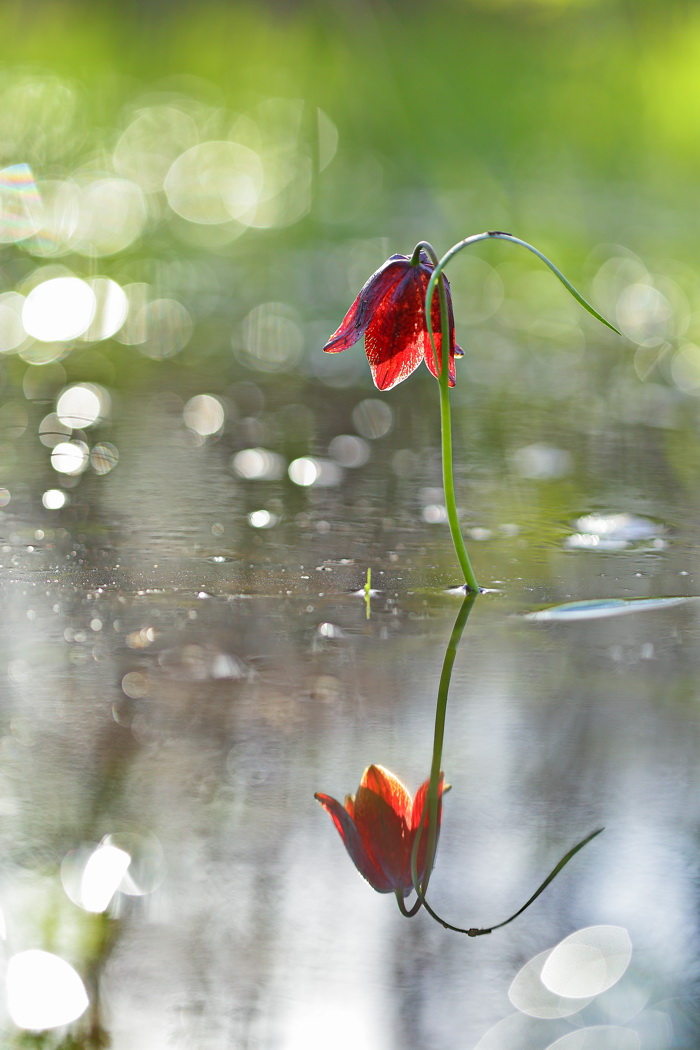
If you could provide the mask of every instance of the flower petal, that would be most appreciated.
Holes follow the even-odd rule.
[[[373,865],[380,870],[385,881],[392,890],[408,891],[411,887],[410,875],[407,883],[405,875],[407,860],[410,868],[410,849],[411,837],[406,820],[397,814],[392,805],[380,795],[366,787],[361,786],[358,790],[355,802],[355,824],[365,849]]]
[[[454,358],[458,348],[460,352],[456,356],[463,356],[463,351],[455,346],[455,328],[451,292],[448,280],[444,277],[445,283],[449,324],[449,362],[448,369],[449,385],[454,387],[456,378]],[[441,356],[442,337],[441,332],[441,316],[438,290],[436,289],[431,306],[431,317],[436,349],[439,361]],[[425,331],[424,353],[426,364],[433,375],[438,378],[439,374],[426,324]],[[421,269],[427,272],[423,294],[423,302],[427,291],[427,287],[433,268],[421,267]]]
[[[425,356],[425,342],[427,334],[423,301],[428,280],[423,281],[422,272],[423,267],[411,267],[393,290],[378,306],[366,332],[365,349],[375,385],[381,390],[390,389],[408,377],[419,365]]]
[[[372,764],[364,771],[361,782],[361,788],[365,788],[375,793],[381,797],[389,804],[396,814],[409,822],[413,804],[411,795],[400,780],[395,775],[380,765]]]
[[[412,810],[410,818],[410,826],[412,830],[417,829],[423,816],[423,812],[427,799],[427,794],[429,786],[429,780],[426,780],[420,787],[416,793],[412,806]],[[442,796],[445,790],[444,779],[444,774],[440,773],[438,785],[438,797],[439,801],[438,810],[438,819],[441,819]]]
[[[354,345],[367,330],[384,298],[390,294],[405,275],[407,266],[411,270],[410,261],[406,256],[394,255],[381,266],[367,281],[345,316],[338,329],[333,334],[323,348],[325,352],[335,353],[340,352]]]
[[[316,793],[315,797],[330,815],[341,837],[348,853],[359,872],[373,888],[379,892],[393,892],[394,886],[387,878],[380,867],[376,865],[368,853],[352,818],[345,808],[336,800],[331,797],[321,793]]]
[[[411,852],[418,829],[424,814],[429,786],[429,781],[425,781],[418,790],[414,799],[410,822],[411,828]],[[428,842],[429,838],[427,814],[426,819],[419,844],[417,858],[417,872],[421,882],[425,876],[426,872]],[[437,847],[442,815],[442,796],[444,792],[444,776],[441,772],[438,785],[438,828],[435,843]],[[410,864],[410,858],[409,856],[408,879],[411,883]]]

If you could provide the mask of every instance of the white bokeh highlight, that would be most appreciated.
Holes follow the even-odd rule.
[[[22,321],[27,334],[42,342],[64,342],[79,337],[89,328],[95,314],[96,300],[92,288],[83,280],[69,275],[48,279],[35,286],[27,296],[22,308]]]
[[[41,1031],[69,1024],[83,1014],[90,1003],[82,979],[72,966],[59,956],[41,950],[31,949],[12,956],[8,962],[6,982],[8,1011],[12,1020],[18,1027],[34,1031]]]
[[[569,998],[580,999],[598,995],[610,988],[622,977],[631,960],[632,946],[628,933],[623,927],[608,925],[599,925],[578,930],[562,941],[551,952],[542,969],[541,978],[545,987],[554,994]]]
[[[113,845],[103,844],[92,852],[84,867],[81,883],[81,897],[82,907],[89,912],[100,913],[106,910],[119,887],[131,862],[131,857],[127,852]]]

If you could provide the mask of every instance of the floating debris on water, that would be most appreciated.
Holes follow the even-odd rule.
[[[640,611],[667,608],[698,600],[699,596],[672,596],[668,597],[619,599],[617,598],[594,599],[572,602],[554,606],[525,614],[525,619],[536,621],[567,621],[604,618]]]

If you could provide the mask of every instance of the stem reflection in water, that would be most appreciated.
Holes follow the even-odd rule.
[[[525,903],[510,917],[489,927],[479,928],[463,928],[451,924],[438,915],[425,898],[435,857],[440,823],[440,806],[442,791],[442,777],[441,770],[449,689],[457,650],[477,595],[476,593],[467,593],[461,605],[446,650],[440,680],[437,699],[432,761],[427,803],[413,843],[411,861],[411,876],[417,899],[410,909],[406,907],[402,894],[396,893],[397,901],[402,914],[411,917],[422,907],[438,922],[447,929],[474,937],[488,934],[508,924],[524,912],[540,895],[566,865],[581,849],[602,832],[603,828],[596,829],[565,854]],[[426,827],[426,813],[428,841],[426,861],[419,872],[418,861],[421,839]]]
[[[431,917],[447,929],[474,937],[489,933],[511,922],[531,905],[575,854],[603,830],[598,828],[566,853],[523,906],[506,920],[487,928],[462,928],[445,921],[427,901],[426,896],[436,852],[441,820],[442,796],[446,788],[441,770],[449,689],[457,651],[477,595],[469,591],[462,602],[445,651],[437,698],[432,760],[430,777],[412,797],[398,778],[384,767],[374,764],[365,769],[356,795],[347,795],[343,803],[323,793],[316,793],[315,797],[330,815],[351,859],[360,873],[375,890],[381,893],[394,893],[403,916],[412,917],[423,907]],[[417,896],[410,908],[405,901],[414,891]]]

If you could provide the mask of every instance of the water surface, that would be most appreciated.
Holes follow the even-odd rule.
[[[39,947],[68,959],[87,977],[94,1010],[117,1046],[386,1047],[548,1046],[577,1027],[618,1026],[596,1038],[631,1039],[630,1046],[681,1047],[697,1036],[691,1010],[700,949],[696,935],[698,790],[696,538],[683,495],[664,461],[637,477],[638,441],[621,457],[604,451],[629,439],[622,426],[613,440],[560,428],[548,447],[574,451],[578,464],[562,478],[525,478],[511,453],[493,473],[494,444],[470,446],[458,479],[467,535],[485,594],[478,599],[459,649],[451,687],[444,760],[450,791],[431,894],[434,906],[456,925],[491,925],[517,909],[566,850],[598,825],[607,828],[514,925],[476,941],[445,931],[422,913],[410,921],[359,878],[313,792],[353,793],[366,764],[385,764],[413,790],[429,775],[437,678],[460,598],[447,590],[458,581],[441,502],[429,380],[380,399],[391,410],[393,427],[383,438],[361,437],[351,414],[365,394],[334,392],[316,412],[307,459],[336,466],[335,484],[301,486],[290,481],[284,442],[269,442],[282,467],[271,479],[244,478],[231,465],[246,444],[234,423],[216,440],[201,440],[187,428],[174,397],[127,398],[110,434],[120,451],[119,468],[74,490],[61,510],[40,507],[41,480],[28,457],[24,499],[6,506],[2,517],[3,808],[4,904],[8,953]],[[618,984],[566,1019],[530,1019],[507,998],[510,984],[524,963],[577,929],[600,924],[624,928],[632,941],[632,961]],[[105,920],[70,901],[71,873],[105,837],[132,857],[133,884],[114,898]],[[346,431],[359,441],[366,463],[345,468],[327,452],[331,439]],[[514,404],[498,435],[501,447],[517,447],[529,407]],[[427,406],[402,429],[404,407],[420,393]],[[463,430],[471,436],[495,421],[478,409]],[[433,440],[417,452],[407,446],[419,427]],[[371,614],[359,593],[372,568]]]

